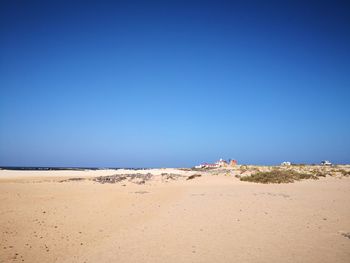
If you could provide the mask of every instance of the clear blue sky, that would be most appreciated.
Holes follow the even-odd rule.
[[[140,167],[191,166],[204,161],[214,161],[220,157],[237,159],[239,163],[274,164],[284,161],[301,162],[318,162],[325,158],[337,163],[350,163],[350,3],[335,1],[211,1],[125,1],[121,2],[85,1],[0,1],[0,165],[27,166],[93,166]]]

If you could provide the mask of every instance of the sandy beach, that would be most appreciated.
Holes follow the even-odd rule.
[[[260,184],[241,181],[232,175],[232,171],[204,174],[191,180],[186,180],[190,175],[198,174],[198,171],[171,169],[138,170],[137,173],[154,175],[151,180],[144,182],[137,178],[133,181],[114,183],[102,183],[89,179],[115,174],[134,174],[132,170],[62,171],[0,171],[0,262],[181,262],[350,262],[350,239],[347,235],[350,231],[350,178],[329,176],[315,180],[305,180],[287,184]],[[171,180],[171,173],[179,177],[175,180]]]
[[[122,1],[100,0],[76,1],[0,0],[0,263],[312,263],[350,263],[350,0],[298,1],[241,1],[162,1],[144,0]]]

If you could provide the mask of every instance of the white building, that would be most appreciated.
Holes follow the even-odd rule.
[[[290,166],[291,164],[291,162],[287,162],[285,161],[280,164],[283,166]]]
[[[228,163],[224,160],[221,158],[220,160],[214,163],[205,163],[195,166],[195,168],[215,168],[228,166]]]
[[[224,161],[221,157],[220,160],[215,163],[217,166],[218,167],[223,167],[228,165],[228,164],[225,160]]]

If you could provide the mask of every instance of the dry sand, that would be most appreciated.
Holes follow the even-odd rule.
[[[0,175],[0,262],[350,262],[350,239],[345,234],[350,232],[350,178],[337,178],[327,177],[316,181],[312,180],[298,182],[291,184],[267,185],[243,182],[233,176],[215,175],[207,175],[191,180],[177,180],[170,182],[155,179],[142,185],[130,183],[102,184],[90,180],[59,182],[70,177],[91,177],[113,174],[117,171],[9,171],[1,170]],[[185,177],[195,172],[171,169],[143,170],[157,175],[164,173],[177,173]],[[118,171],[118,173],[135,173],[135,171]]]

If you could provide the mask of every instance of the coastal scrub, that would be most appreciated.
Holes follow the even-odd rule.
[[[276,170],[278,169],[270,171],[264,172],[258,172],[253,174],[249,176],[241,177],[240,180],[243,181],[259,183],[267,184],[272,183],[280,184],[281,183],[292,183],[295,181],[297,181],[305,179],[313,179],[317,181],[318,177],[312,174],[306,173],[301,173],[291,170]]]

